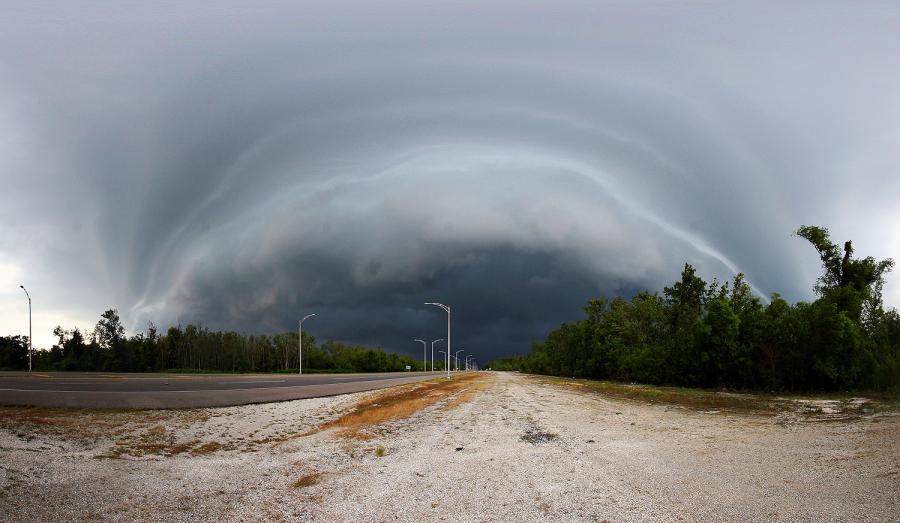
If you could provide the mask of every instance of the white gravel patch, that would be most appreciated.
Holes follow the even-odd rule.
[[[808,423],[783,417],[696,411],[607,399],[597,394],[546,385],[521,374],[491,374],[492,385],[469,401],[447,411],[439,403],[407,419],[387,424],[376,438],[367,441],[343,440],[328,432],[291,438],[335,417],[369,393],[228,408],[108,414],[124,420],[115,434],[84,437],[0,428],[0,521],[263,521],[664,521],[687,520],[742,521],[897,521],[900,517],[900,417],[893,414],[871,415],[854,420]],[[214,441],[224,447],[205,455],[180,454],[104,457],[123,447],[158,433],[171,444],[190,443],[191,450]],[[316,484],[294,488],[291,484],[309,474],[321,474]],[[384,447],[384,457],[375,456],[377,447]]]

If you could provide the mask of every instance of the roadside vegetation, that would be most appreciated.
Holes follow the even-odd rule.
[[[161,333],[152,322],[146,331],[127,338],[116,310],[106,310],[92,332],[86,332],[76,328],[68,331],[59,326],[53,331],[58,341],[50,350],[36,350],[34,356],[34,370],[53,371],[155,372],[296,372],[298,365],[298,333],[294,332],[275,335],[246,335],[235,332],[217,332],[198,325],[174,326]],[[422,361],[376,348],[347,345],[333,340],[318,344],[313,336],[303,333],[303,372],[375,372],[404,371],[408,365],[413,370],[422,370]],[[28,338],[22,336],[0,337],[0,370],[22,370],[28,368]]]
[[[841,248],[830,240],[828,229],[805,225],[795,232],[816,249],[822,261],[823,273],[815,285],[816,301],[790,304],[776,293],[764,305],[740,273],[730,283],[706,282],[686,263],[680,280],[659,293],[641,292],[629,300],[621,297],[590,300],[585,307],[586,318],[559,326],[542,342],[536,342],[528,355],[489,362],[494,370],[519,370],[539,374],[664,385],[766,391],[836,391],[863,390],[896,393],[900,385],[900,313],[895,309],[885,309],[882,304],[883,279],[895,264],[892,259],[856,258],[850,240]]]
[[[440,379],[392,388],[373,395],[358,403],[350,410],[338,418],[321,425],[304,436],[324,430],[334,429],[340,437],[365,440],[373,436],[372,428],[388,422],[409,417],[426,408],[445,400],[444,410],[449,410],[471,399],[476,392],[487,387],[488,379],[485,375],[477,373],[469,373],[450,380]]]

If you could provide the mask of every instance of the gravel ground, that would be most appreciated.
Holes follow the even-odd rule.
[[[546,384],[525,375],[498,373],[486,375],[487,387],[462,403],[446,409],[450,397],[407,418],[376,427],[372,439],[346,439],[329,430],[299,436],[336,417],[375,392],[233,408],[65,415],[68,425],[59,419],[0,424],[0,521],[140,520],[145,521],[307,521],[528,521],[810,520],[900,521],[900,417],[894,413],[874,414],[851,420],[798,416],[708,412],[608,398],[595,393]]]

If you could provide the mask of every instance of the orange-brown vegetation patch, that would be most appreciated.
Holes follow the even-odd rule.
[[[363,400],[355,405],[349,412],[304,434],[309,435],[325,429],[336,429],[338,436],[357,439],[367,439],[372,436],[366,430],[373,426],[408,417],[423,409],[433,405],[466,389],[475,388],[477,384],[488,381],[483,375],[473,373],[455,377],[449,380],[443,378],[435,380],[392,388]]]
[[[323,474],[319,472],[313,472],[303,476],[291,483],[291,488],[296,489],[305,488],[316,484],[320,482],[322,478]]]
[[[213,441],[198,446],[194,448],[190,451],[191,456],[198,456],[211,454],[223,449],[223,445],[217,441]]]

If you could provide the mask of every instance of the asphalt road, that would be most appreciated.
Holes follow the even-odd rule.
[[[203,375],[175,374],[46,373],[0,372],[0,405],[28,405],[58,407],[101,408],[187,408],[228,406],[326,396],[377,389],[440,377],[441,373],[413,372],[391,373],[287,375],[277,374],[207,374]]]

